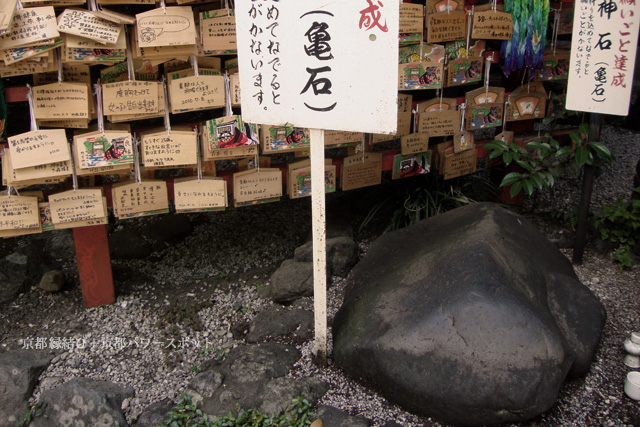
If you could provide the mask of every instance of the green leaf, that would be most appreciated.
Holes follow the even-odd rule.
[[[483,148],[484,148],[488,150],[493,150],[498,149],[498,147],[494,142],[490,142],[485,144],[484,143]]]
[[[521,181],[524,189],[528,196],[531,196],[533,192],[533,186],[530,180],[531,179],[524,179]]]
[[[550,172],[544,171],[542,176],[543,176],[545,180],[548,187],[553,187],[554,183],[554,178],[552,174]]]
[[[515,162],[524,169],[530,172],[533,171],[533,166],[525,161],[516,159]]]
[[[501,156],[502,154],[502,152],[500,151],[494,150],[492,151],[491,151],[489,155],[489,159],[494,159]]]
[[[589,155],[589,151],[587,147],[586,147],[581,146],[576,149],[576,160],[579,167],[582,167],[588,161]]]
[[[579,129],[582,134],[586,136],[588,135],[589,131],[589,124],[585,122],[584,122],[580,124]]]
[[[553,149],[554,150],[558,150],[560,146],[558,141],[552,138],[550,138],[549,141],[550,145]]]
[[[610,151],[606,145],[600,142],[594,141],[593,142],[589,142],[588,144],[594,151],[598,156],[602,158],[607,160],[611,160],[612,156]]]
[[[573,154],[573,150],[571,148],[567,147],[563,147],[558,150],[555,155],[557,157],[564,157]]]
[[[515,198],[521,191],[522,189],[522,181],[516,181],[511,187],[510,192],[510,196],[511,198]]]
[[[574,132],[570,132],[569,135],[571,139],[576,145],[576,146],[580,146],[582,143],[581,137],[580,136],[577,132],[573,131]]]
[[[494,144],[499,149],[507,151],[508,149],[507,143],[501,140],[495,140],[491,143]]]
[[[502,156],[503,162],[507,165],[509,165],[511,163],[512,159],[512,154],[509,152],[504,152]]]
[[[542,148],[542,143],[539,141],[532,141],[528,143],[527,142],[527,147],[532,147],[530,148],[538,149]]]
[[[500,185],[500,187],[507,186],[515,183],[523,178],[523,174],[518,172],[511,172],[504,176],[504,177]]]
[[[544,189],[543,188],[543,182],[541,178],[537,175],[531,175],[530,177],[532,182],[534,186],[540,190]]]

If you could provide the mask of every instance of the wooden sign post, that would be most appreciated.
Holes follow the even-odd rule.
[[[600,114],[628,116],[634,69],[640,17],[636,7],[628,3],[610,1],[597,5],[593,3],[581,2],[575,5],[574,13],[572,43],[566,102],[566,109],[592,113],[590,117],[589,141],[596,141],[600,135]],[[573,258],[573,263],[581,263],[586,240],[587,222],[593,181],[594,167],[590,165],[585,165],[583,185]],[[589,33],[584,32],[581,28],[590,28]]]
[[[326,361],[327,322],[326,317],[326,248],[324,164],[324,130],[333,130],[388,134],[397,133],[397,103],[399,8],[399,2],[374,2],[363,0],[311,0],[303,2],[292,0],[267,0],[262,2],[239,2],[236,6],[236,27],[243,119],[254,124],[287,125],[311,129],[311,173],[314,278],[315,352],[317,361],[323,365]]]

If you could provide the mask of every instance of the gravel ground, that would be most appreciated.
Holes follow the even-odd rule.
[[[84,376],[133,386],[137,395],[124,403],[126,418],[132,422],[147,405],[166,398],[175,399],[195,375],[200,364],[241,343],[233,337],[232,326],[248,321],[270,303],[257,297],[257,288],[264,285],[273,270],[303,242],[310,228],[310,201],[305,199],[231,210],[220,213],[191,216],[196,231],[183,242],[157,253],[145,261],[113,261],[117,304],[86,310],[82,308],[80,291],[77,286],[56,294],[48,294],[34,287],[0,310],[0,351],[45,343],[54,346],[57,356],[42,375],[34,396],[73,377]],[[624,355],[622,344],[632,331],[640,331],[640,266],[621,273],[609,256],[598,256],[588,246],[583,264],[575,267],[579,277],[604,303],[608,316],[598,353],[588,376],[565,383],[554,407],[544,415],[518,426],[640,426],[640,405],[623,393],[624,378],[629,369],[622,362]],[[389,403],[379,395],[349,380],[333,365],[321,369],[312,362],[312,342],[298,344],[304,354],[290,376],[319,376],[332,385],[321,402],[369,418],[379,427],[391,419],[405,426],[441,426],[433,420],[416,417]],[[640,134],[606,127],[603,136],[616,158],[612,167],[605,168],[594,189],[593,212],[629,194],[635,165],[640,157]],[[570,212],[579,199],[579,179],[563,179],[557,184],[554,196],[541,194],[531,219],[551,239],[572,234],[570,230],[540,214],[554,210]],[[330,321],[342,302],[346,280],[334,277],[328,296]],[[75,262],[72,256],[65,259],[65,273],[71,281],[78,281]],[[359,239],[361,254],[365,253],[374,236]],[[312,301],[307,297],[294,305],[312,309]],[[120,223],[116,227],[136,227],[145,221]],[[571,249],[563,252],[570,258]]]

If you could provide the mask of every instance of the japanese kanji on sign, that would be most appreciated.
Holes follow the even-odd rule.
[[[396,128],[397,101],[399,4],[397,0],[355,0],[325,1],[269,0],[238,2],[236,12],[238,50],[243,116],[248,122],[279,125],[289,124],[311,128],[379,133],[394,133]]]
[[[578,0],[575,7],[569,78],[567,92],[566,109],[573,110],[626,116],[629,110],[640,19],[640,11],[636,5],[636,0]]]

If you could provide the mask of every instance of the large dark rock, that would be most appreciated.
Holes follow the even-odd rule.
[[[269,285],[258,288],[258,294],[261,298],[270,299],[276,302],[285,303],[290,303],[300,298],[313,295],[313,266],[311,262],[298,262],[294,260],[285,260],[277,270],[271,276]]]
[[[66,426],[129,426],[121,410],[123,399],[133,397],[134,392],[133,388],[121,386],[111,382],[94,380],[87,378],[74,378],[60,386],[43,392],[40,397],[40,402],[46,403],[43,416],[35,418],[31,425],[35,427]]]
[[[0,354],[0,427],[4,427],[15,426],[21,421],[27,407],[28,400],[32,393],[40,374],[49,364],[53,357],[49,354],[37,351],[18,350]]]
[[[172,401],[168,399],[163,400],[147,406],[142,413],[138,417],[135,424],[136,427],[155,427],[162,426],[165,419],[168,418],[168,412],[172,410],[175,405]]]
[[[28,256],[16,252],[8,255],[0,260],[0,304],[12,301],[22,292],[28,287]]]
[[[329,406],[320,406],[316,413],[317,417],[322,421],[322,427],[367,427],[371,425],[371,422],[362,416],[352,416],[348,413],[337,408]]]
[[[380,390],[390,400],[416,413],[437,417],[448,423],[474,425],[524,420],[540,415],[552,406],[566,376],[586,374],[595,353],[606,316],[602,303],[578,280],[569,261],[527,219],[495,205],[483,203],[464,207],[380,237],[353,271],[344,302],[333,323],[335,361],[351,375],[359,377]]]
[[[327,385],[323,381],[311,379],[292,379],[284,378],[302,354],[293,346],[274,343],[241,346],[231,350],[227,357],[219,364],[214,361],[208,363],[205,370],[194,378],[185,392],[197,402],[204,412],[212,416],[221,416],[240,407],[245,408],[258,408],[278,416],[290,404],[293,398],[301,395],[313,404],[327,391]]]
[[[342,237],[327,238],[326,245],[327,265],[333,274],[342,277],[346,277],[353,266],[357,263],[359,251],[358,246],[351,237],[341,236]],[[303,245],[295,249],[294,255],[296,261],[303,262],[313,262],[313,242],[308,242]]]
[[[276,337],[285,336],[293,333],[298,336],[305,336],[310,333],[314,323],[314,316],[312,312],[307,310],[290,310],[280,307],[273,306],[266,309],[257,314],[254,319],[250,322],[246,340],[250,343],[255,343],[269,337]]]

